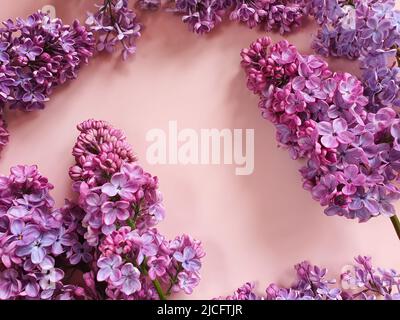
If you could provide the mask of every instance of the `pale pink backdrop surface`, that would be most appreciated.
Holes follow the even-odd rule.
[[[275,134],[272,125],[261,118],[257,105],[258,99],[246,89],[244,75],[240,67],[239,51],[264,33],[229,22],[221,25],[210,35],[200,37],[188,31],[180,18],[164,12],[142,14],[140,18],[147,26],[138,42],[138,50],[135,57],[124,63],[117,57],[99,56],[81,71],[77,80],[55,91],[44,112],[7,114],[11,136],[11,142],[1,155],[0,172],[7,175],[10,166],[18,164],[38,164],[40,171],[56,186],[53,195],[60,206],[66,197],[72,197],[68,169],[73,162],[71,150],[77,135],[76,124],[89,118],[103,119],[124,130],[145,169],[159,176],[167,210],[166,220],[160,224],[160,229],[170,237],[186,232],[201,240],[207,253],[202,270],[202,282],[191,297],[204,299],[228,294],[246,281],[256,281],[261,292],[269,281],[289,285],[294,277],[292,265],[304,259],[329,267],[334,277],[357,254],[372,255],[377,265],[400,268],[400,245],[387,218],[378,218],[363,224],[337,217],[325,217],[322,209],[302,187],[298,170],[301,164],[290,159],[287,152],[276,147]],[[178,120],[178,128],[255,128],[255,172],[249,176],[235,176],[233,166],[148,165],[145,155],[148,144],[145,140],[146,132],[153,128],[167,129],[169,120]],[[69,23],[76,17],[82,18],[95,2],[91,0],[1,0],[0,19],[24,17],[46,4],[55,5],[58,16]],[[303,28],[285,37],[305,53],[311,53],[310,44],[316,26],[309,21]],[[331,65],[334,70],[358,71],[356,62],[332,60]],[[279,34],[271,34],[275,41],[282,38]]]

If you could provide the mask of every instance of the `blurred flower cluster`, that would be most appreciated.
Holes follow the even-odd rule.
[[[141,26],[137,21],[137,18],[135,12],[129,8],[129,0],[103,0],[103,4],[97,5],[98,10],[93,13],[88,13],[86,23],[89,27],[97,36],[97,42],[96,47],[99,52],[105,51],[111,53],[113,53],[120,44],[123,59],[125,60],[136,51],[136,39],[140,36]],[[145,0],[143,3],[143,8],[150,8],[151,6],[150,1]]]
[[[36,166],[17,166],[12,168],[10,176],[0,176],[0,299],[166,299],[170,294],[181,291],[190,294],[200,281],[201,260],[205,255],[200,242],[187,235],[180,236],[168,241],[154,226],[163,219],[165,214],[157,178],[147,173],[138,165],[122,132],[101,121],[88,120],[78,126],[80,134],[73,151],[77,164],[71,168],[70,175],[74,182],[73,188],[79,194],[78,205],[69,201],[60,209],[54,209],[54,202],[49,192],[53,187],[38,171]],[[72,285],[70,279],[71,270],[81,270],[83,287]]]
[[[187,23],[192,31],[200,34],[210,32],[218,23],[222,21],[224,16],[228,13],[230,19],[244,23],[251,28],[258,26],[267,31],[276,30],[282,34],[290,31],[294,28],[299,26],[302,19],[307,13],[307,7],[304,0],[253,0],[255,1],[241,0],[232,1],[230,0],[201,0],[197,1],[179,0],[175,0],[170,2],[172,3],[172,11],[179,14],[183,15],[182,20]]]
[[[92,33],[87,31],[78,21],[74,21],[72,25],[64,25],[60,19],[52,19],[42,12],[38,12],[25,19],[18,18],[14,21],[10,19],[3,22],[0,28],[0,117],[3,113],[4,108],[8,106],[12,109],[20,109],[26,111],[30,111],[44,108],[44,102],[48,100],[55,87],[77,77],[78,70],[92,56],[94,48],[94,39]],[[6,129],[4,120],[0,118],[0,149],[8,142],[8,133]]]
[[[296,274],[296,282],[289,288],[281,287],[275,284],[270,284],[267,288],[265,294],[260,295],[255,292],[255,287],[253,283],[247,283],[240,287],[230,296],[216,298],[223,300],[374,300],[378,299],[393,300],[400,300],[400,275],[395,270],[391,269],[373,268],[370,257],[360,256],[355,258],[356,264],[350,268],[350,266],[346,267],[346,271],[341,274],[341,285],[336,284],[336,280],[326,280],[327,269],[312,265],[307,262],[300,263],[295,266]]]
[[[274,123],[277,130],[277,139],[280,145],[288,148],[293,159],[305,158],[307,163],[301,170],[303,185],[322,206],[327,206],[324,212],[328,215],[338,215],[353,219],[357,218],[362,222],[379,215],[392,216],[396,213],[392,202],[399,198],[399,189],[396,183],[398,176],[400,153],[399,139],[400,135],[400,120],[392,107],[383,107],[372,111],[367,108],[368,98],[363,95],[364,88],[358,79],[347,73],[335,73],[330,70],[326,62],[320,58],[312,55],[301,55],[294,46],[284,40],[272,45],[270,38],[264,37],[259,39],[242,51],[242,64],[248,76],[248,88],[260,96],[259,106],[264,117]]]
[[[310,10],[321,26],[313,45],[317,53],[327,56],[347,57],[351,59],[360,59],[363,72],[361,79],[365,87],[365,94],[369,99],[369,108],[375,111],[385,106],[394,108],[399,112],[400,104],[400,83],[399,70],[400,53],[399,49],[400,41],[400,11],[395,10],[395,0],[363,0],[345,1],[333,0],[327,1],[313,0],[309,2]]]

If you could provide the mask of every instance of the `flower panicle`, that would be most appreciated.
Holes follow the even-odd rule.
[[[267,36],[257,40],[242,51],[242,65],[247,75],[247,87],[260,97],[259,107],[263,116],[275,125],[277,131],[276,137],[280,145],[288,149],[293,159],[304,158],[308,163],[300,169],[303,180],[303,187],[311,193],[313,198],[326,208],[324,212],[328,215],[337,215],[352,219],[358,219],[363,222],[379,215],[392,216],[396,213],[393,203],[400,195],[396,182],[398,175],[400,120],[394,109],[390,107],[371,108],[362,83],[354,76],[348,73],[332,72],[325,61],[317,56],[300,54],[295,47],[284,40],[274,44]]]
[[[327,279],[327,269],[312,265],[306,261],[300,263],[295,266],[296,274],[296,281],[289,287],[282,287],[273,283],[268,286],[263,295],[256,292],[254,283],[246,283],[229,296],[216,298],[223,300],[375,300],[379,299],[392,300],[400,300],[400,274],[391,269],[373,268],[371,262],[371,257],[359,256],[354,259],[356,264],[347,266],[340,276],[340,284],[334,279]]]

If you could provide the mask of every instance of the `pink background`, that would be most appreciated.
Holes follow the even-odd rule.
[[[388,218],[377,218],[363,225],[337,217],[325,217],[322,209],[302,187],[298,171],[300,163],[291,160],[287,152],[276,147],[275,134],[273,126],[261,118],[257,105],[258,99],[246,89],[244,75],[240,67],[239,51],[264,33],[233,23],[223,23],[212,34],[202,37],[189,33],[179,17],[163,12],[142,14],[140,19],[147,26],[138,44],[138,52],[134,58],[123,64],[118,57],[99,56],[83,69],[77,80],[55,92],[45,111],[25,114],[12,112],[7,114],[12,140],[1,156],[0,173],[7,174],[10,166],[17,164],[38,164],[41,172],[56,186],[53,195],[60,206],[65,197],[72,197],[68,169],[73,162],[71,150],[77,135],[76,124],[89,118],[103,119],[124,130],[145,169],[159,176],[168,216],[159,228],[170,237],[186,232],[203,241],[207,255],[204,261],[201,283],[191,298],[208,298],[229,293],[246,281],[258,281],[260,292],[267,283],[275,281],[287,285],[294,279],[293,264],[305,259],[328,267],[334,276],[358,254],[372,255],[377,265],[400,268],[400,246]],[[152,166],[146,163],[145,155],[148,144],[145,140],[146,131],[153,128],[167,129],[169,120],[178,120],[178,128],[255,128],[255,172],[249,176],[235,176],[233,166],[158,165]],[[95,1],[81,0],[2,0],[1,20],[11,17],[26,16],[46,4],[55,5],[58,16],[69,24],[76,15],[82,18]],[[308,22],[302,29],[285,37],[305,53],[310,53],[311,36],[316,29],[312,22]],[[357,71],[357,63],[331,59],[331,65],[334,70]],[[272,33],[275,41],[282,37]]]

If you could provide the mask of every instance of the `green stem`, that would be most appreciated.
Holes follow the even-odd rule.
[[[160,299],[161,300],[167,300],[167,298],[163,291],[163,290],[160,283],[157,279],[153,280],[152,281],[152,282],[155,288]],[[148,272],[146,264],[146,260],[148,260],[145,258],[141,266],[140,267],[142,271],[145,276],[148,276]]]
[[[393,225],[397,235],[400,241],[400,221],[398,217],[396,216],[398,215],[393,215],[390,219]]]
[[[175,277],[171,278],[171,282],[169,287],[167,291],[167,294],[170,294],[172,289],[174,285],[175,283],[176,285],[177,279],[177,274]]]
[[[155,287],[161,301],[162,300],[167,300],[166,296],[164,294],[161,286],[158,280],[156,279],[152,281],[154,286]]]
[[[130,228],[131,227],[132,230],[135,230],[136,229],[136,225],[135,220],[129,219],[127,220],[127,224]]]
[[[173,277],[170,273],[169,275],[171,279],[170,285],[167,291],[167,295],[170,295],[171,293],[171,291],[173,287],[178,281],[178,274],[180,273],[181,269],[179,266],[177,270],[176,269],[176,273]]]

